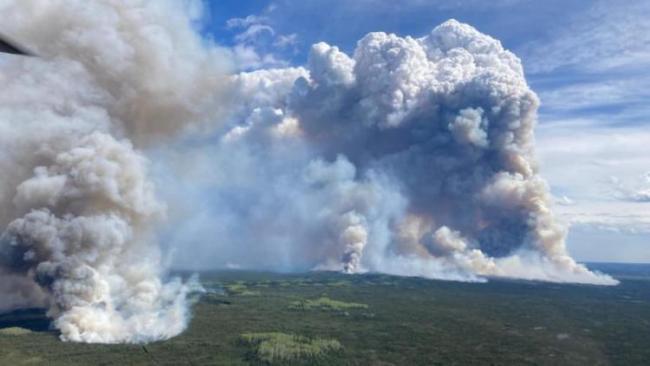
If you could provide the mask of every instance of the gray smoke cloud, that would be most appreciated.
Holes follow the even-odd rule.
[[[191,25],[198,14],[197,2],[160,1],[70,0],[34,1],[0,1],[4,32],[35,50],[41,58],[4,57],[0,66],[0,171],[0,223],[4,229],[0,241],[0,311],[28,307],[46,307],[63,340],[102,343],[145,342],[168,338],[184,331],[189,318],[187,294],[194,285],[176,280],[166,281],[162,254],[156,242],[155,229],[166,216],[166,205],[157,197],[144,150],[188,130],[199,131],[207,119],[215,120],[222,110],[227,74],[225,51],[205,45]]]
[[[421,39],[372,32],[359,41],[352,57],[323,42],[312,46],[307,67],[255,71],[234,76],[234,106],[230,122],[209,139],[165,158],[182,169],[189,195],[202,198],[179,203],[183,213],[196,212],[188,219],[179,218],[179,224],[169,236],[173,247],[189,243],[206,259],[205,263],[178,252],[176,264],[189,268],[219,266],[289,270],[329,269],[355,273],[370,271],[448,279],[482,281],[485,277],[498,276],[561,282],[616,284],[612,277],[592,272],[571,258],[565,247],[566,230],[553,216],[548,186],[538,173],[534,152],[534,130],[539,100],[526,83],[520,60],[494,39],[451,19]],[[164,193],[174,201],[174,192]]]
[[[0,241],[0,310],[45,306],[63,340],[106,343],[151,341],[172,337],[185,329],[189,316],[187,294],[194,285],[166,279],[167,263],[182,268],[238,267],[290,271],[321,269],[360,273],[368,271],[446,279],[480,281],[491,276],[614,285],[617,281],[574,262],[565,249],[566,230],[553,218],[548,190],[535,165],[533,133],[539,101],[526,83],[520,61],[497,41],[453,20],[443,24],[421,39],[373,32],[361,40],[352,56],[324,43],[313,45],[307,67],[273,69],[228,75],[228,52],[205,43],[191,26],[200,14],[199,2],[163,0],[56,0],[48,1],[0,1],[4,32],[24,43],[42,58],[6,57],[0,64],[0,170],[0,223],[4,229]]]

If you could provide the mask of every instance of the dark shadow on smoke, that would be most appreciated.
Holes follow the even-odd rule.
[[[480,231],[478,237],[481,251],[492,257],[500,258],[509,256],[518,249],[522,247],[526,241],[526,237],[530,229],[526,222],[519,218],[503,218]]]

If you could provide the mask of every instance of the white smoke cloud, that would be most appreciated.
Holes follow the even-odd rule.
[[[226,82],[226,61],[221,50],[204,44],[192,27],[199,3],[151,0],[123,1],[21,1],[0,1],[4,31],[32,48],[41,58],[9,58],[0,65],[0,147],[0,169],[5,172],[0,179],[0,222],[5,229],[0,240],[1,310],[45,306],[63,340],[102,343],[145,342],[169,338],[185,329],[189,316],[186,296],[192,285],[177,280],[165,281],[161,253],[155,241],[154,228],[165,216],[165,204],[158,199],[149,173],[149,162],[141,150],[184,131],[199,131],[208,119],[214,120],[221,113]]]
[[[421,39],[374,32],[361,39],[352,57],[325,43],[314,44],[307,67],[263,70],[226,77],[226,52],[203,43],[192,27],[199,3],[152,0],[36,1],[0,1],[0,13],[7,14],[4,31],[28,45],[44,58],[12,58],[0,64],[0,169],[10,173],[0,177],[0,222],[5,229],[0,242],[2,309],[45,305],[63,340],[106,343],[151,341],[175,336],[185,328],[189,316],[186,297],[191,285],[164,280],[163,256],[155,240],[162,237],[175,252],[175,265],[188,268],[228,266],[282,270],[334,269],[352,273],[371,271],[446,279],[482,281],[485,277],[498,276],[565,282],[615,284],[615,279],[590,271],[570,258],[565,247],[566,230],[553,217],[547,185],[537,173],[533,136],[538,100],[526,83],[520,61],[495,40],[455,21],[447,21]],[[218,122],[226,111],[231,117],[223,123]],[[159,226],[166,215],[171,225]]]
[[[200,251],[219,253],[205,256],[213,263],[236,263],[245,267],[290,270],[335,269],[353,273],[371,271],[449,279],[480,280],[487,275],[564,282],[615,284],[613,278],[590,271],[570,258],[565,246],[566,229],[553,218],[547,184],[537,173],[533,133],[539,101],[526,83],[519,59],[495,40],[453,20],[436,27],[428,36],[419,39],[374,32],[360,40],[352,57],[325,43],[313,45],[307,68],[264,70],[236,75],[238,106],[221,138],[188,150],[185,156],[210,156],[189,168],[182,152],[169,159],[181,161],[184,168],[209,176],[197,190],[210,199],[201,206],[201,221],[190,219],[180,223],[176,243],[206,237],[222,238],[215,244],[197,244]],[[192,262],[181,255],[178,264],[192,268]]]

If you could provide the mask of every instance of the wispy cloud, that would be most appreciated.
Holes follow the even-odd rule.
[[[540,125],[537,132],[538,152],[542,165],[542,173],[550,182],[553,193],[559,197],[566,196],[572,204],[563,204],[560,197],[555,210],[569,223],[630,232],[643,232],[650,233],[650,200],[643,199],[650,188],[650,180],[647,173],[650,168],[650,131],[642,126],[613,127],[596,120],[562,120]]]
[[[590,119],[607,124],[650,124],[650,78],[645,71],[650,67],[650,23],[646,20],[650,11],[650,1],[632,0],[624,2],[596,1],[583,12],[575,12],[568,17],[569,22],[559,22],[559,26],[550,20],[548,34],[540,39],[532,39],[518,50],[525,62],[526,70],[534,87],[540,95],[542,102],[542,120],[575,117]]]
[[[579,241],[594,240],[595,234],[605,231],[619,233],[621,240],[632,234],[638,249],[642,242],[637,235],[650,235],[650,184],[646,175],[650,167],[650,87],[650,77],[645,72],[650,66],[650,23],[646,20],[650,10],[650,2],[633,0],[624,2],[596,1],[584,12],[572,13],[567,26],[550,23],[547,38],[530,40],[521,50],[531,82],[541,97],[540,125],[537,132],[538,147],[543,175],[550,181],[554,195],[568,197],[573,204],[557,204],[556,210],[564,220],[572,224],[581,234],[573,237],[578,247],[587,248]],[[592,250],[607,252],[605,246]]]
[[[650,13],[650,2],[642,0],[631,0],[626,2],[598,1],[585,13],[579,13],[572,15],[572,21],[570,26],[552,31],[552,39],[546,43],[531,42],[524,50],[527,55],[528,63],[528,71],[532,73],[546,73],[562,68],[572,68],[580,71],[599,72],[623,68],[636,68],[642,65],[647,65],[650,61],[650,23],[647,18]]]
[[[541,90],[539,94],[545,104],[546,110],[558,113],[589,111],[597,111],[609,108],[626,108],[632,106],[636,108],[646,108],[650,99],[650,89],[646,86],[650,85],[650,76],[640,75],[635,78],[616,79],[615,76],[608,80],[598,81],[577,82]]]
[[[277,67],[284,67],[289,65],[289,61],[285,60],[282,54],[288,50],[293,50],[297,43],[297,34],[279,34],[271,24],[270,18],[264,15],[248,15],[247,17],[241,18],[231,18],[226,21],[226,28],[235,33],[233,37],[235,44],[232,49],[236,62],[242,70],[253,70],[262,68]],[[264,11],[267,12],[275,8],[271,6]]]

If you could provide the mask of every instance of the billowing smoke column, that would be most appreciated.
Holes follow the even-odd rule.
[[[151,341],[175,336],[185,328],[189,316],[186,296],[191,286],[178,280],[164,281],[163,255],[155,240],[160,237],[174,252],[177,267],[235,266],[286,270],[332,269],[353,273],[371,271],[459,280],[481,280],[488,275],[566,282],[614,284],[614,279],[589,271],[566,254],[564,229],[555,221],[549,207],[549,192],[534,163],[533,135],[538,99],[526,84],[519,60],[493,39],[455,21],[446,22],[421,39],[372,32],[360,41],[352,58],[324,42],[313,46],[307,68],[268,69],[226,77],[223,51],[205,44],[192,27],[200,2],[167,0],[61,0],[41,1],[0,1],[4,32],[24,42],[42,58],[3,57],[0,63],[0,202],[0,310],[45,306],[63,340],[106,343]],[[223,123],[208,125],[227,113],[230,117]],[[166,215],[169,225],[159,225]]]
[[[209,251],[219,248],[211,260],[234,266],[279,269],[334,269],[352,273],[373,271],[461,280],[479,280],[490,275],[564,282],[615,284],[612,278],[592,272],[569,257],[565,245],[566,230],[553,219],[547,185],[537,172],[533,148],[538,99],[527,85],[519,59],[493,39],[453,19],[435,28],[428,36],[418,39],[374,32],[360,40],[352,57],[323,42],[312,47],[307,68],[264,70],[236,75],[236,100],[240,101],[218,144],[209,143],[171,158],[204,181],[195,194],[207,199],[195,207],[199,216],[179,225],[175,242],[193,242],[197,250]],[[211,159],[197,161],[194,169],[188,167],[188,156],[207,155]],[[200,244],[205,237],[219,238],[218,243]],[[180,265],[193,265],[181,256]]]
[[[33,1],[0,1],[3,31],[34,49],[42,58],[3,57],[0,67],[0,211],[0,224],[5,228],[0,239],[0,310],[45,306],[63,340],[101,343],[144,342],[168,338],[181,332],[186,326],[189,314],[186,296],[191,286],[178,280],[164,281],[164,270],[153,229],[165,216],[165,205],[157,199],[152,180],[148,177],[149,162],[140,151],[198,124],[209,116],[213,120],[220,111],[219,99],[226,78],[220,50],[205,47],[191,25],[197,7],[189,2],[150,0],[69,0]]]

